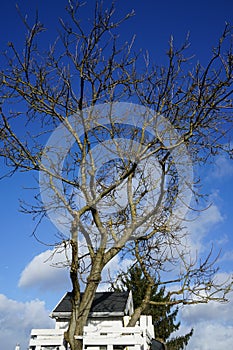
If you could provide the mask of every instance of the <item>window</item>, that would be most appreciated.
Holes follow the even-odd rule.
[[[124,350],[125,348],[125,346],[123,345],[113,345],[113,350]]]

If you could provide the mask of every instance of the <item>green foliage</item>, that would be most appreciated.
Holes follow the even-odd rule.
[[[193,329],[188,333],[183,336],[172,337],[171,334],[179,329],[180,325],[180,322],[176,322],[178,311],[178,307],[174,308],[174,306],[167,304],[170,298],[164,287],[159,287],[159,283],[155,282],[154,286],[152,287],[152,291],[150,300],[154,302],[163,303],[158,305],[147,304],[143,310],[143,314],[152,315],[153,322],[155,331],[155,338],[162,340],[167,346],[167,350],[180,350],[184,349],[193,333]],[[133,295],[134,307],[136,308],[140,306],[144,297],[148,282],[144,276],[142,271],[139,266],[135,266],[129,270],[127,275],[120,278],[120,283],[117,287],[113,286],[115,290],[131,290]]]

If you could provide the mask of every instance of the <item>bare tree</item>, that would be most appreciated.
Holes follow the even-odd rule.
[[[17,50],[13,43],[9,43],[9,49],[5,52],[6,66],[0,71],[1,133],[0,157],[4,158],[9,169],[8,177],[19,170],[40,173],[41,196],[37,206],[24,207],[25,211],[48,216],[60,232],[61,238],[58,246],[71,250],[71,259],[67,258],[73,290],[72,296],[72,313],[66,338],[72,350],[82,349],[82,334],[96,290],[101,281],[101,275],[105,266],[118,254],[138,262],[149,282],[144,301],[131,318],[129,325],[135,324],[146,305],[150,304],[151,289],[156,278],[162,285],[171,284],[171,303],[186,304],[207,302],[211,300],[225,301],[232,285],[231,281],[219,284],[215,281],[216,267],[211,252],[203,262],[191,257],[186,243],[185,214],[189,210],[192,196],[199,198],[191,168],[207,162],[209,158],[220,152],[233,153],[227,143],[228,132],[232,129],[232,85],[233,56],[231,42],[231,27],[227,25],[205,68],[199,64],[193,65],[186,56],[187,42],[177,50],[171,39],[167,57],[167,65],[158,67],[151,64],[147,54],[135,54],[132,49],[134,38],[121,46],[118,41],[118,30],[120,25],[134,14],[128,14],[122,19],[117,18],[114,5],[106,8],[97,0],[91,24],[81,23],[82,3],[69,0],[67,11],[70,17],[69,24],[61,20],[62,32],[57,40],[46,52],[40,48],[45,27],[37,20],[32,26],[24,19],[27,35],[22,51]],[[173,268],[174,278],[165,280],[164,275]],[[18,123],[25,125],[25,135],[21,128],[17,128]],[[46,144],[46,135],[51,135]]]

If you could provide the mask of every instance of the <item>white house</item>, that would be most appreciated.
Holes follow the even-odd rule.
[[[83,350],[124,350],[127,346],[127,350],[148,350],[154,337],[154,329],[151,316],[142,316],[135,327],[127,327],[127,323],[134,310],[132,296],[132,292],[97,292],[94,299],[83,335]],[[50,315],[56,321],[55,325],[55,329],[32,329],[29,347],[30,350],[68,350],[69,348],[64,339],[64,333],[68,326],[69,319],[71,314],[71,293],[68,292],[59,302]],[[154,346],[154,350],[159,349],[164,349],[162,344],[155,341]],[[158,347],[155,346],[157,342]]]

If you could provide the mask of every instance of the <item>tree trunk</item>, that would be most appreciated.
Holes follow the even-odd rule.
[[[136,308],[133,314],[130,319],[128,324],[127,327],[134,327],[148,304],[150,300],[152,288],[152,284],[150,283],[149,283],[146,290],[145,297],[139,307]]]
[[[101,272],[103,268],[103,254],[97,253],[92,266],[85,290],[80,301],[77,302],[79,299],[74,293],[72,303],[72,311],[68,329],[65,335],[65,339],[69,344],[72,350],[82,350],[83,345],[83,341],[82,339],[84,326],[87,324],[87,320],[96,291],[99,284],[101,280]],[[77,336],[80,339],[76,339]]]

